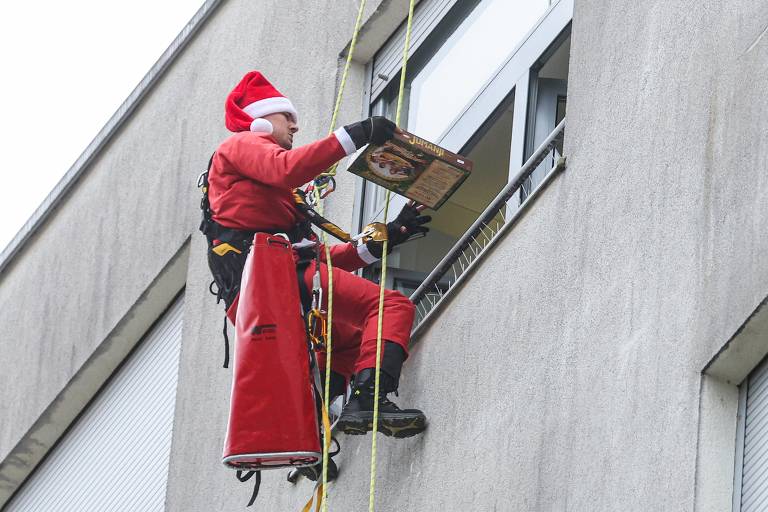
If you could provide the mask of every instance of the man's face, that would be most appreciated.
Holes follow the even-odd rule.
[[[287,113],[276,113],[263,116],[263,118],[269,121],[273,127],[272,135],[279,145],[285,149],[291,149],[293,145],[293,136],[299,129],[298,125],[293,120],[292,116]]]

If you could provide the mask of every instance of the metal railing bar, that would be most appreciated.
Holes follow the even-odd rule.
[[[483,258],[510,229],[512,228],[542,191],[543,191],[559,172],[565,168],[566,157],[560,157],[555,167],[545,176],[540,184],[527,196],[518,209],[512,216],[501,228],[491,242],[473,262],[456,280],[453,285],[445,293],[439,302],[433,305],[426,314],[420,320],[416,325],[412,332],[412,339],[416,339],[423,331],[428,324],[435,316],[441,305],[445,304],[450,297],[455,293],[454,290],[459,288]],[[416,292],[411,296],[412,300]]]
[[[430,286],[442,277],[456,258],[456,255],[464,250],[481,225],[490,222],[506,204],[520,186],[536,169],[544,159],[548,157],[550,152],[563,137],[566,120],[564,118],[514,176],[492,201],[478,218],[440,262],[424,281],[411,296],[412,302],[418,302]]]

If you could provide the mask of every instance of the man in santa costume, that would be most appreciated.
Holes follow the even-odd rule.
[[[248,72],[227,98],[225,108],[226,128],[235,133],[220,145],[213,156],[208,175],[208,197],[212,222],[206,233],[209,241],[209,263],[222,299],[228,309],[237,296],[244,262],[255,232],[286,233],[293,244],[297,260],[306,257],[307,245],[314,256],[316,240],[304,216],[296,207],[293,190],[312,180],[335,163],[369,143],[381,144],[393,137],[398,128],[384,117],[374,117],[340,128],[329,136],[298,148],[293,148],[294,134],[299,130],[297,109],[259,71]],[[372,429],[379,286],[352,273],[378,260],[382,255],[382,242],[371,241],[360,245],[350,243],[335,245],[330,249],[333,272],[333,340],[331,396],[341,394],[351,377],[352,393],[337,426],[347,434],[364,434]],[[408,437],[422,432],[427,424],[424,414],[416,409],[401,410],[386,397],[397,390],[402,365],[406,358],[415,309],[409,299],[397,291],[386,290],[384,295],[383,342],[379,405],[379,431],[389,436]],[[426,233],[429,217],[420,215],[421,208],[409,203],[387,227],[390,249],[415,234]],[[312,289],[315,262],[308,265],[302,276],[308,289]],[[320,264],[323,295],[328,291],[326,264]],[[221,243],[228,243],[239,251],[214,251]],[[324,295],[322,304],[328,304],[328,297]]]

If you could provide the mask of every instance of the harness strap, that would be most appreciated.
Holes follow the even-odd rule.
[[[306,504],[302,510],[302,512],[310,512],[312,507],[313,501],[317,500],[316,501],[315,512],[319,512],[321,508],[321,504],[324,503],[325,489],[326,486],[323,485],[322,481],[318,481],[313,492],[309,500]]]
[[[312,259],[305,259],[301,258],[296,265],[296,269],[298,281],[300,300],[302,308],[302,311],[305,317],[310,310],[311,309],[312,299],[311,293],[304,279],[304,274]]]
[[[252,495],[247,505],[248,507],[252,506],[259,493],[261,481],[261,471],[249,471],[245,473],[241,470],[236,471],[236,478],[241,482],[245,482],[255,475],[254,487]]]
[[[225,346],[224,350],[225,356],[223,366],[224,368],[228,368],[229,364],[229,355],[230,351],[228,334],[227,329],[228,329],[227,322],[227,317],[225,314],[223,321],[223,334]]]
[[[325,491],[327,488],[327,461],[332,456],[329,452],[332,438],[332,429],[328,412],[328,408],[323,398],[323,392],[322,381],[319,367],[315,353],[310,344],[308,343],[309,348],[311,369],[313,376],[313,384],[315,389],[316,403],[321,421],[320,429],[323,446],[323,455],[322,464],[324,473],[323,478],[319,479],[316,488],[316,496],[312,496],[302,511],[309,511],[313,501],[316,497],[316,512],[319,511],[325,500]],[[329,367],[325,371],[330,372]]]
[[[294,189],[293,194],[296,207],[305,217],[310,223],[316,226],[323,231],[333,236],[343,242],[351,242],[354,240],[352,236],[335,224],[325,218],[310,206],[306,200],[305,193],[299,189]]]

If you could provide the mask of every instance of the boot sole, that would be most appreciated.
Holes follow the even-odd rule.
[[[389,415],[387,418],[380,418],[378,422],[378,431],[388,437],[401,438],[405,438],[414,436],[422,432],[426,429],[426,422],[424,417],[411,417],[407,416],[399,417]],[[373,430],[373,413],[366,413],[353,416],[346,416],[342,415],[338,422],[338,428],[347,435],[364,435]]]

